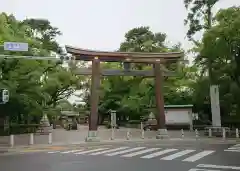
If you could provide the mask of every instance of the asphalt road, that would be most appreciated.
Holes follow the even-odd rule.
[[[102,171],[121,171],[125,170],[132,171],[145,171],[151,169],[151,171],[221,171],[240,170],[240,145],[239,150],[231,151],[223,151],[231,147],[236,144],[216,143],[176,142],[167,142],[153,142],[124,143],[110,144],[105,144],[89,146],[78,146],[58,147],[39,150],[35,149],[18,152],[22,154],[4,155],[0,156],[0,171],[10,170],[13,171],[26,171],[30,170],[39,171],[95,171],[97,170]]]

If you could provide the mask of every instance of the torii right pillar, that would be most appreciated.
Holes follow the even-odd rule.
[[[158,132],[156,138],[159,139],[168,138],[168,135],[166,127],[164,104],[163,87],[163,78],[161,69],[160,65],[160,61],[157,61],[153,66],[154,70],[155,80],[155,89],[156,107],[156,116],[158,128]]]

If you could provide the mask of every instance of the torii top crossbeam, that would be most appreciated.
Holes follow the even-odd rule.
[[[119,61],[126,62],[134,62],[153,63],[157,61],[163,63],[166,61],[176,61],[180,60],[183,56],[183,53],[181,52],[158,53],[152,53],[132,52],[113,52],[99,51],[77,48],[69,46],[66,46],[66,51],[71,54],[74,55],[76,60],[90,61],[94,59],[96,57],[98,57],[100,61],[107,62],[121,62]]]

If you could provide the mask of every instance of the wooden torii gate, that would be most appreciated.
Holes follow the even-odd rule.
[[[158,133],[156,137],[157,138],[169,137],[168,136],[165,124],[164,99],[162,90],[163,80],[163,76],[171,76],[173,73],[166,71],[164,72],[160,64],[163,64],[168,61],[175,62],[179,61],[183,56],[183,52],[159,53],[150,53],[128,52],[112,52],[96,51],[85,49],[77,48],[69,46],[66,46],[66,51],[74,56],[75,56],[75,60],[92,61],[92,69],[79,69],[76,74],[81,75],[91,75],[91,104],[89,124],[89,132],[86,141],[100,141],[97,135],[98,121],[98,113],[99,93],[99,89],[101,76],[111,76],[115,75],[124,76],[136,76],[155,77],[156,109],[157,114],[156,117],[158,125]],[[102,70],[100,67],[100,62],[124,62],[124,70]],[[153,70],[130,70],[130,63],[144,63],[153,65]]]

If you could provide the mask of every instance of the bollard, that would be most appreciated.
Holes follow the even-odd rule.
[[[184,131],[185,130],[181,129],[181,137],[184,138]]]
[[[115,127],[112,127],[111,132],[111,140],[114,140],[114,132],[115,134],[114,130],[115,131],[114,128]]]
[[[212,130],[213,129],[209,128],[209,132],[207,133],[209,133],[209,137],[212,137]]]
[[[52,144],[52,134],[53,133],[49,132],[48,141],[49,144]]]
[[[236,138],[239,138],[239,131],[237,127],[236,130]]]
[[[143,123],[141,121],[141,138],[144,139],[144,134]]]
[[[34,134],[32,133],[30,133],[30,136],[29,145],[33,145],[34,143]]]
[[[143,129],[141,133],[141,138],[144,139],[145,137],[145,133]]]
[[[224,127],[222,130],[222,138],[225,139],[226,137],[226,131]]]
[[[14,135],[10,135],[10,147],[13,147],[14,145]]]
[[[127,133],[127,137],[126,137],[128,141],[130,138],[130,130],[128,128]]]
[[[197,139],[199,138],[199,134],[197,129],[195,129],[196,140]]]

